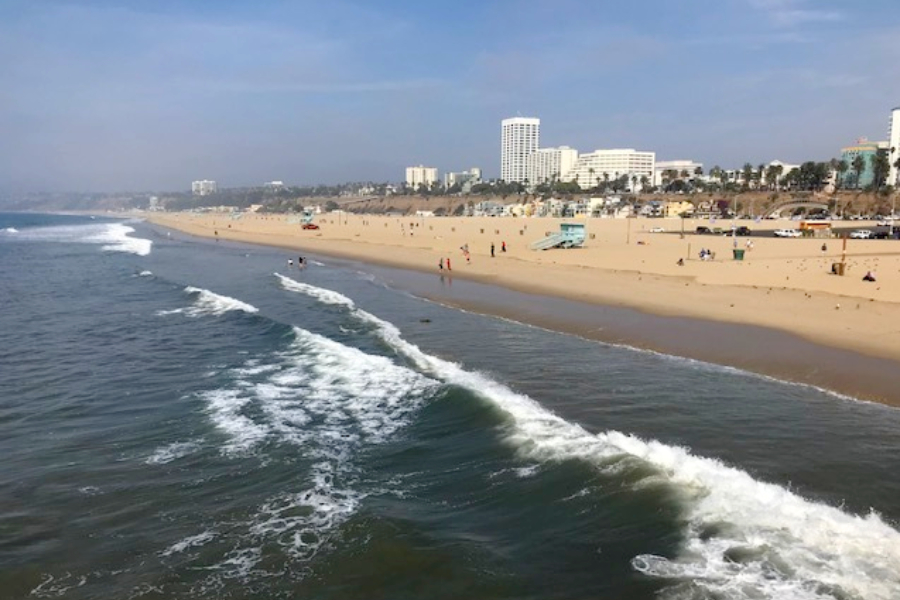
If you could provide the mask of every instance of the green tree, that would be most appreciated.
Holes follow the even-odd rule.
[[[881,190],[885,185],[890,168],[890,162],[887,149],[879,149],[875,154],[870,157],[870,162],[873,173],[873,187],[877,190]]]
[[[851,166],[855,174],[855,185],[856,189],[860,189],[860,181],[862,172],[865,170],[865,160],[861,155],[857,154],[851,162]]]

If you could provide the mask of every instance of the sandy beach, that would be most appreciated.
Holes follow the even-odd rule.
[[[319,230],[302,230],[298,216],[242,214],[238,217],[219,213],[149,213],[142,216],[150,222],[198,236],[284,247],[286,261],[307,252],[436,273],[442,258],[445,262],[444,275],[489,283],[515,290],[606,306],[629,307],[649,314],[758,326],[793,334],[810,342],[900,364],[900,246],[899,242],[882,240],[847,240],[846,249],[847,275],[842,277],[831,274],[831,264],[841,260],[843,239],[784,239],[769,237],[736,238],[689,233],[709,221],[670,219],[593,219],[421,217],[391,217],[332,213],[316,217]],[[528,245],[557,230],[562,222],[585,223],[588,240],[583,248],[534,251]],[[748,223],[755,232],[797,225],[786,220]],[[745,250],[744,261],[732,260],[733,244]],[[701,247],[715,252],[714,260],[699,260]],[[875,399],[892,403],[900,401],[881,392]],[[875,283],[861,280],[867,270],[876,273]],[[467,244],[470,255],[468,262],[461,248]],[[730,228],[730,222],[719,222],[719,227]],[[665,232],[650,233],[660,226]]]

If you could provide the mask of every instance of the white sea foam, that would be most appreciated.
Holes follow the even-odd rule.
[[[204,289],[188,286],[183,290],[188,294],[196,296],[194,304],[189,307],[170,310],[157,311],[156,315],[163,316],[174,314],[184,314],[191,317],[212,316],[220,316],[232,311],[241,311],[249,313],[259,312],[257,308],[234,298],[214,293]]]
[[[207,530],[202,533],[187,537],[170,546],[159,555],[164,556],[169,556],[180,553],[193,548],[202,546],[215,539],[219,534],[213,530]]]
[[[151,253],[152,241],[147,239],[133,237],[129,235],[135,232],[134,228],[121,223],[91,223],[87,224],[28,228],[18,234],[17,239],[33,241],[96,244],[101,245],[103,250],[114,252],[122,252],[145,256]]]
[[[140,277],[149,277],[153,275],[153,273],[152,272],[148,270],[143,270],[145,271],[141,271],[139,274]]]
[[[98,233],[88,237],[87,241],[102,243],[104,251],[122,252],[145,256],[151,253],[152,241],[147,239],[131,237],[129,234],[135,231],[132,227],[119,223],[110,223],[104,225],[103,229]]]
[[[9,227],[2,230],[6,233],[20,233],[18,232],[20,231],[13,227]]]
[[[860,517],[802,497],[778,485],[754,480],[748,473],[713,459],[694,456],[687,450],[613,431],[594,434],[557,416],[533,400],[481,374],[466,371],[457,365],[427,354],[403,339],[396,327],[355,307],[352,300],[334,292],[293,285],[283,280],[286,289],[308,294],[327,303],[347,306],[359,319],[376,325],[382,338],[425,372],[441,380],[463,387],[493,403],[507,414],[511,424],[506,437],[525,460],[547,462],[578,458],[612,473],[630,465],[652,465],[654,472],[637,485],[666,486],[680,497],[685,510],[686,544],[674,559],[650,555],[636,556],[632,566],[647,575],[690,582],[690,586],[670,588],[668,594],[674,598],[707,598],[711,594],[728,600],[790,598],[823,600],[838,597],[895,600],[900,589],[900,534],[874,513]]]
[[[259,509],[242,537],[250,543],[275,543],[298,560],[310,559],[331,537],[336,529],[355,512],[366,493],[354,486],[359,476],[353,461],[359,449],[388,441],[408,422],[438,383],[416,372],[394,364],[387,357],[372,355],[296,327],[293,341],[281,352],[250,358],[241,365],[217,374],[230,382],[220,388],[201,394],[211,421],[225,438],[221,451],[234,457],[265,453],[266,445],[289,444],[302,448],[303,457],[312,462],[308,484],[299,491],[280,494],[268,500]],[[251,546],[242,546],[216,567],[223,577],[241,577],[250,572],[257,557]]]
[[[146,464],[160,465],[169,463],[173,461],[196,452],[201,448],[199,442],[190,441],[188,442],[175,442],[159,448],[154,451],[145,461]]]

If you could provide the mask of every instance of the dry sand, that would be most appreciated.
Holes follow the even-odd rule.
[[[738,247],[744,250],[747,239],[754,243],[741,262],[732,259],[733,238],[688,233],[681,237],[681,219],[599,219],[404,217],[328,214],[315,218],[320,230],[302,230],[297,216],[245,214],[236,219],[226,214],[158,213],[144,215],[149,221],[194,235],[257,243],[286,248],[286,260],[306,251],[437,273],[439,260],[450,258],[453,276],[492,283],[512,289],[599,304],[629,307],[650,313],[760,326],[792,333],[815,343],[900,363],[900,242],[883,240],[847,240],[847,276],[831,275],[831,264],[842,259],[842,239],[829,239],[823,256],[822,239],[737,238]],[[558,229],[561,222],[584,222],[588,237],[585,248],[530,251],[529,244]],[[759,223],[746,222],[756,232],[797,225],[791,222],[766,221]],[[701,247],[715,251],[716,260],[702,261],[697,257]],[[709,222],[689,219],[683,222],[686,233]],[[868,269],[876,273],[876,283],[861,280]],[[467,243],[472,260],[468,264],[460,247]],[[652,227],[665,227],[665,233],[649,233]],[[678,258],[685,258],[685,266],[677,266]],[[715,224],[729,229],[730,221]],[[493,242],[495,258],[489,253]]]

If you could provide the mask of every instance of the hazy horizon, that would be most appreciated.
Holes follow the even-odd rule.
[[[602,9],[585,0],[414,3],[406,2],[274,2],[259,6],[236,1],[188,3],[87,0],[34,2],[9,0],[0,6],[0,97],[0,191],[184,191],[197,179],[215,179],[221,187],[246,187],[277,179],[291,185],[403,179],[403,167],[423,163],[445,171],[481,166],[487,178],[499,175],[500,120],[518,114],[542,118],[542,146],[569,145],[584,153],[599,148],[628,147],[656,151],[658,160],[692,159],[735,169],[748,162],[827,160],[861,136],[885,140],[890,109],[900,104],[900,6],[888,0],[872,0],[863,7],[826,0],[688,0],[677,4],[653,0]]]

